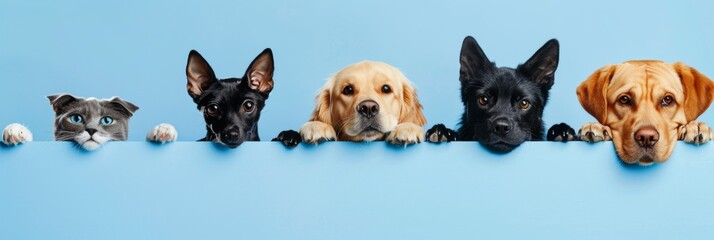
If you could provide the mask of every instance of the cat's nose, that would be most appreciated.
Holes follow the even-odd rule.
[[[87,128],[86,130],[89,134],[90,136],[94,134],[96,131],[97,133],[97,130],[92,128]]]

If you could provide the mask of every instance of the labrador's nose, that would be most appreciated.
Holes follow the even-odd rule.
[[[506,119],[500,118],[502,119],[496,119],[492,124],[492,130],[499,135],[506,135],[512,128],[512,124]]]
[[[378,114],[379,112],[379,106],[375,101],[371,100],[365,100],[358,104],[357,108],[357,112],[367,118],[371,118]]]
[[[651,148],[656,144],[659,139],[659,134],[657,130],[652,127],[644,127],[636,131],[634,137],[639,146],[645,148]]]

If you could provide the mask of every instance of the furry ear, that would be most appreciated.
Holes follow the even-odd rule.
[[[533,81],[544,90],[549,90],[554,83],[554,77],[559,61],[559,43],[556,39],[552,39],[547,42],[529,59],[523,64],[519,65],[516,69],[516,71],[526,76]]]
[[[579,101],[585,110],[599,121],[599,122],[604,124],[607,118],[607,104],[606,95],[608,86],[616,69],[616,65],[607,65],[597,70],[577,87],[577,94]]]
[[[250,88],[259,92],[267,96],[273,88],[274,84],[273,78],[274,68],[274,61],[272,51],[270,48],[266,48],[263,52],[258,55],[252,62],[246,71],[241,84],[246,84]]]
[[[426,120],[424,116],[422,111],[423,107],[418,100],[417,94],[415,89],[410,82],[406,81],[402,81],[403,93],[403,103],[401,107],[399,123],[410,122],[422,126],[426,125]]]
[[[678,62],[672,65],[674,69],[677,73],[683,86],[685,99],[683,105],[686,118],[688,122],[694,120],[704,112],[710,105],[714,99],[714,82],[706,76],[695,69],[681,62]]]
[[[463,41],[461,50],[460,55],[460,75],[459,79],[462,83],[468,80],[474,79],[479,77],[483,75],[484,73],[489,72],[495,69],[495,64],[489,60],[481,48],[473,37],[467,36]]]
[[[64,106],[71,102],[76,100],[77,98],[69,94],[53,94],[55,95],[50,95],[46,97],[49,99],[50,104],[53,108],[54,111],[57,112]]]
[[[187,89],[189,94],[194,100],[194,102],[197,102],[203,91],[209,87],[213,83],[217,81],[214,73],[212,69],[206,60],[195,50],[191,50],[189,54],[186,68],[187,84]]]
[[[111,108],[123,113],[130,117],[134,114],[133,113],[139,109],[137,106],[127,101],[123,100],[118,97],[114,97],[110,99],[108,103]]]
[[[331,109],[331,94],[332,84],[334,81],[335,76],[332,76],[322,88],[316,98],[316,105],[315,109],[312,114],[309,121],[317,121],[325,123],[329,125],[332,125],[330,109]]]

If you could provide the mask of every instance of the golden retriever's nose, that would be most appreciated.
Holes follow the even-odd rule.
[[[379,106],[375,101],[371,100],[365,100],[358,104],[357,108],[357,112],[367,118],[371,118],[378,114],[379,112]]]
[[[655,128],[647,126],[649,127],[644,127],[636,131],[634,136],[636,141],[638,145],[644,148],[650,148],[654,146],[657,142],[659,139],[659,134]]]

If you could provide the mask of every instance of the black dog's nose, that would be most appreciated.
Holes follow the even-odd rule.
[[[240,134],[239,131],[235,130],[229,130],[224,133],[223,136],[222,136],[226,143],[233,143],[238,142],[240,138]]]
[[[654,146],[657,142],[659,139],[659,135],[657,130],[652,127],[644,127],[636,131],[634,136],[636,141],[640,147],[646,148],[650,148]]]
[[[92,128],[87,128],[86,130],[89,134],[90,136],[97,132],[97,130]]]
[[[500,135],[504,135],[508,133],[511,130],[512,126],[510,122],[508,120],[504,119],[498,119],[494,121],[492,125],[493,131],[494,132]]]
[[[378,114],[379,110],[379,106],[375,101],[371,100],[365,100],[358,104],[357,108],[357,112],[364,116],[368,118],[371,118]]]

